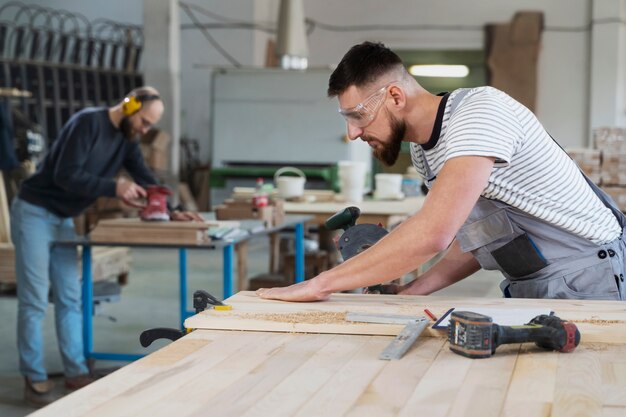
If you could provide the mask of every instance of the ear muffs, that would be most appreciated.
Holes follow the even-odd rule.
[[[122,111],[125,116],[131,116],[139,111],[142,107],[144,102],[150,101],[159,100],[161,96],[155,95],[132,95],[124,98],[122,105]]]

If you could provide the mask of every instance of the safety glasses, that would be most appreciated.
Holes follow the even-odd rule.
[[[338,112],[343,116],[347,123],[353,126],[361,128],[368,126],[375,118],[384,101],[387,89],[396,81],[389,83],[377,90],[365,99],[365,100],[354,107],[347,109],[339,109]]]

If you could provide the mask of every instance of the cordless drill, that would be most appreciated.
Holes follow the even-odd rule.
[[[457,354],[471,358],[486,358],[491,356],[499,345],[513,343],[535,342],[540,347],[561,352],[572,352],[580,341],[580,333],[574,323],[562,320],[556,316],[540,315],[532,319],[528,324],[519,326],[501,326],[493,323],[491,317],[477,313],[465,311],[451,312],[450,324],[448,328],[450,349]]]

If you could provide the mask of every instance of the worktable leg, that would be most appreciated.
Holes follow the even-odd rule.
[[[91,259],[91,246],[87,245],[83,245],[82,250],[82,299],[83,321],[83,348],[85,359],[90,359],[93,349],[93,324],[92,320],[93,302],[93,292]]]
[[[295,281],[296,283],[304,281],[304,223],[299,223],[295,225]]]
[[[233,295],[234,276],[233,271],[233,264],[234,246],[235,245],[231,244],[223,247],[223,298],[225,299]]]
[[[184,327],[184,321],[188,315],[187,310],[187,257],[186,248],[179,248],[179,271],[180,303],[180,328],[183,329]]]
[[[247,287],[247,265],[248,241],[243,241],[236,244],[235,249],[237,253],[237,268],[238,274],[237,287],[237,291],[244,291]]]
[[[270,260],[269,271],[270,274],[274,274],[278,273],[279,266],[280,244],[280,237],[278,232],[269,234],[270,255],[269,262]]]

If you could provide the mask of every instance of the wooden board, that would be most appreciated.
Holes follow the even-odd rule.
[[[293,303],[260,299],[252,292],[241,292],[226,300],[234,308],[229,311],[207,310],[186,320],[184,325],[188,328],[200,329],[249,330],[259,331],[383,335],[397,335],[403,326],[395,325],[345,322],[345,313],[350,312],[397,314],[415,316],[424,316],[424,309],[428,308],[438,317],[454,306],[500,308],[545,308],[554,311],[557,316],[574,322],[582,333],[582,343],[626,343],[626,304],[622,302],[602,301],[470,298],[452,297],[379,295],[351,294],[333,294],[328,301],[312,303]],[[445,337],[446,332],[430,329],[424,333],[434,336]]]
[[[207,229],[214,226],[238,227],[240,222],[223,222],[217,221],[195,222],[170,221],[166,222],[149,222],[134,218],[122,218],[120,219],[113,219],[101,220],[90,234],[90,239],[95,242],[119,242],[157,244],[200,244],[209,242],[210,238],[207,233]]]
[[[0,283],[5,284],[14,284],[16,280],[15,273],[15,253],[14,246],[10,243],[0,243]]]
[[[502,346],[490,359],[473,360],[452,353],[444,339],[421,337],[400,361],[382,361],[376,358],[392,337],[321,334],[300,334],[196,330],[179,340],[32,414],[36,417],[65,415],[98,417],[119,416],[157,417],[166,416],[243,416],[302,417],[369,416],[488,417],[509,416],[532,417],[565,416],[626,416],[626,346],[610,345],[585,345],[568,354],[544,351],[530,344]]]
[[[419,210],[423,204],[425,197],[409,197],[402,200],[390,201],[365,200],[358,203],[348,204],[344,202],[315,202],[309,203],[289,202],[285,202],[284,208],[287,213],[309,214],[318,213],[334,213],[345,208],[346,206],[351,205],[357,206],[363,214],[405,215],[409,215]]]
[[[5,185],[4,176],[0,170],[0,243],[11,243],[10,228],[10,223],[9,208]]]
[[[129,272],[131,260],[130,249],[125,247],[94,247],[92,254],[92,279],[94,282],[101,281],[124,274]],[[15,250],[12,244],[0,243],[0,284],[16,284],[15,267]],[[82,267],[81,248],[78,248],[78,270],[80,271]]]
[[[409,197],[402,200],[395,201],[371,200],[365,200],[359,203],[331,202],[285,202],[284,207],[285,213],[290,214],[294,214],[313,215],[315,224],[323,225],[328,218],[335,213],[349,206],[356,206],[362,211],[357,223],[366,223],[381,224],[387,228],[391,228],[419,210],[420,210],[425,200],[425,197]]]

